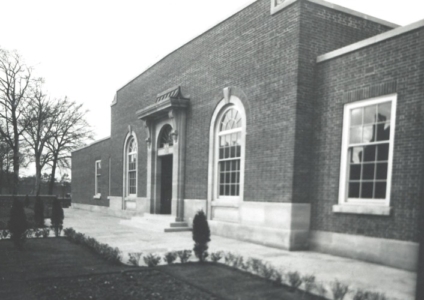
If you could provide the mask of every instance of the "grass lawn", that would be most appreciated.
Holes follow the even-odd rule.
[[[82,246],[73,244],[64,238],[28,239],[22,251],[16,250],[10,240],[0,240],[0,299],[56,299],[200,299],[318,299],[310,297],[302,298],[300,293],[290,293],[285,287],[277,286],[258,277],[223,265],[210,263],[202,264],[196,263],[178,264],[153,268],[141,267],[133,267],[122,265],[114,265],[107,263]]]

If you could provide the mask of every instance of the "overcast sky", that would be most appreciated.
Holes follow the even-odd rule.
[[[37,74],[45,78],[49,94],[54,97],[68,96],[72,100],[83,103],[89,111],[88,120],[95,130],[96,140],[110,135],[110,105],[117,90],[148,67],[170,52],[254,1],[250,0],[217,0],[204,2],[197,0],[140,0],[136,1],[78,0],[68,1],[46,0],[0,0],[1,15],[0,20],[0,47],[11,50],[16,49],[25,59],[28,64],[35,67]],[[387,1],[379,0],[331,0],[330,2],[401,25],[407,25],[424,18],[424,0]]]

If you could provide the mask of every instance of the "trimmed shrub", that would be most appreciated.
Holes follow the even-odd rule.
[[[278,286],[282,285],[283,281],[284,272],[282,271],[275,270],[274,274],[273,279],[274,284]]]
[[[181,263],[186,263],[188,261],[192,254],[192,251],[190,250],[181,250],[183,251],[178,251],[177,253]]]
[[[310,293],[315,286],[315,276],[313,275],[306,275],[302,277],[302,280],[304,284],[305,289],[304,290],[304,297],[306,293]]]
[[[34,216],[35,226],[39,228],[43,228],[45,227],[44,218],[44,206],[43,202],[39,196],[37,196],[35,201],[34,210]]]
[[[263,264],[262,264],[260,272],[261,276],[268,280],[270,280],[274,275],[276,271],[275,270],[272,266],[266,263],[265,263]]]
[[[293,292],[298,289],[298,287],[302,284],[302,280],[298,272],[297,271],[295,272],[289,272],[287,273],[288,279],[290,286],[290,290]]]
[[[161,260],[161,257],[155,254],[151,253],[150,254],[144,257],[143,258],[143,259],[145,263],[148,267],[154,267],[158,265]]]
[[[8,224],[9,230],[11,237],[11,239],[16,247],[19,249],[21,249],[26,238],[27,222],[23,204],[15,198],[13,202],[12,207],[10,213],[10,218]]]
[[[178,255],[177,252],[173,251],[171,252],[166,253],[164,257],[164,261],[169,265],[173,263],[176,259]]]
[[[100,256],[107,261],[114,264],[121,264],[121,251],[117,248],[113,248],[106,244],[102,244],[93,238],[87,237],[84,234],[78,233],[72,228],[67,228],[63,230],[65,235],[71,242],[73,242],[77,244],[81,244],[87,247],[92,251]]]
[[[211,253],[211,258],[212,262],[216,263],[223,257],[223,253],[222,251],[218,251],[218,252]]]
[[[63,209],[59,200],[55,198],[52,204],[51,221],[51,226],[54,231],[56,237],[60,236],[63,227],[64,213]]]
[[[332,283],[331,289],[335,300],[343,300],[349,289],[348,285],[346,285],[340,282],[336,279],[335,282]]]
[[[139,261],[142,254],[142,252],[138,252],[134,253],[129,253],[129,263],[130,263],[135,266],[138,266],[139,265]]]
[[[250,261],[251,267],[253,272],[257,274],[259,274],[259,271],[260,273],[262,263],[261,260],[255,258],[251,258],[249,259]]]
[[[47,238],[50,234],[50,228],[43,228],[41,231],[43,238]]]
[[[4,230],[0,230],[0,240],[2,239],[6,239],[9,235],[9,230],[5,229]]]
[[[315,284],[316,289],[318,292],[318,293],[321,297],[325,297],[326,293],[327,293],[327,289],[326,288],[322,282],[320,282]]]
[[[201,210],[198,211],[193,220],[193,224],[192,235],[194,242],[195,242],[193,251],[200,262],[204,262],[208,255],[207,248],[208,250],[208,242],[210,242],[210,231],[206,216],[204,212]]]

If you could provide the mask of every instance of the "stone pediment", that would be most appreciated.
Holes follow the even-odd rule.
[[[171,89],[165,91],[157,95],[155,103],[139,110],[136,112],[137,118],[145,121],[155,119],[167,114],[174,109],[184,109],[188,107],[190,102],[190,99],[184,97],[181,92],[181,88],[182,87],[178,86]]]

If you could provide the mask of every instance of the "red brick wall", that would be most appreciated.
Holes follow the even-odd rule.
[[[312,230],[320,230],[418,242],[419,231],[418,224],[420,203],[422,199],[421,188],[424,181],[423,167],[424,161],[423,117],[424,113],[424,57],[421,50],[424,46],[424,30],[420,29],[379,43],[369,47],[318,64],[316,88],[318,92],[315,108],[313,167],[312,214]],[[338,202],[343,112],[344,104],[355,101],[392,93],[397,92],[398,98],[395,133],[391,201],[393,212],[390,217],[338,214],[332,213],[332,206]]]
[[[313,121],[316,102],[316,90],[315,86],[316,76],[316,60],[317,56],[392,29],[389,27],[322,6],[303,0],[300,21],[300,40],[299,53],[298,98],[296,110],[296,123],[295,154],[294,163],[293,202],[304,203],[308,203],[313,195],[309,184],[313,179],[311,176],[310,167],[315,158],[311,154],[314,129]]]
[[[191,104],[187,117],[187,149],[185,199],[205,199],[207,195],[208,136],[211,117],[224,87],[237,85],[247,96],[244,102],[247,114],[246,159],[245,188],[245,201],[292,202],[308,202],[309,198],[303,186],[309,171],[310,118],[313,111],[309,100],[314,98],[310,83],[313,84],[314,58],[319,54],[379,33],[387,28],[369,21],[348,15],[326,8],[301,1],[271,16],[269,10],[269,0],[261,0],[253,4],[171,54],[118,91],[118,104],[112,107],[112,136],[111,140],[112,170],[118,170],[112,172],[112,195],[122,195],[122,155],[123,143],[130,124],[135,131],[139,140],[139,183],[138,196],[146,197],[146,137],[141,121],[136,120],[135,111],[154,102],[156,94],[176,85],[182,85],[184,94],[190,94]],[[313,43],[308,43],[307,39],[313,37]],[[298,74],[298,66],[305,68]],[[321,40],[317,35],[326,35]],[[306,20],[299,21],[300,16]]]
[[[237,86],[248,96],[244,103],[247,113],[246,161],[245,186],[256,186],[245,190],[245,201],[291,201],[294,132],[293,128],[297,77],[298,32],[299,2],[274,16],[270,16],[269,1],[258,1],[171,54],[122,89],[118,91],[118,104],[112,107],[112,171],[112,191],[113,195],[122,195],[122,148],[128,125],[132,125],[139,139],[139,196],[146,196],[146,137],[141,121],[136,120],[135,111],[154,102],[157,94],[175,85],[182,85],[183,93],[190,94],[191,104],[187,117],[187,147],[185,199],[207,199],[207,175],[210,120],[224,87]]]
[[[72,202],[86,204],[105,206],[109,206],[109,201],[107,198],[109,195],[109,164],[110,138],[97,143],[91,146],[72,153]],[[93,199],[95,192],[95,161],[101,160],[101,167],[102,165],[101,175],[99,181],[101,195],[101,199]],[[120,173],[122,177],[122,171]]]

